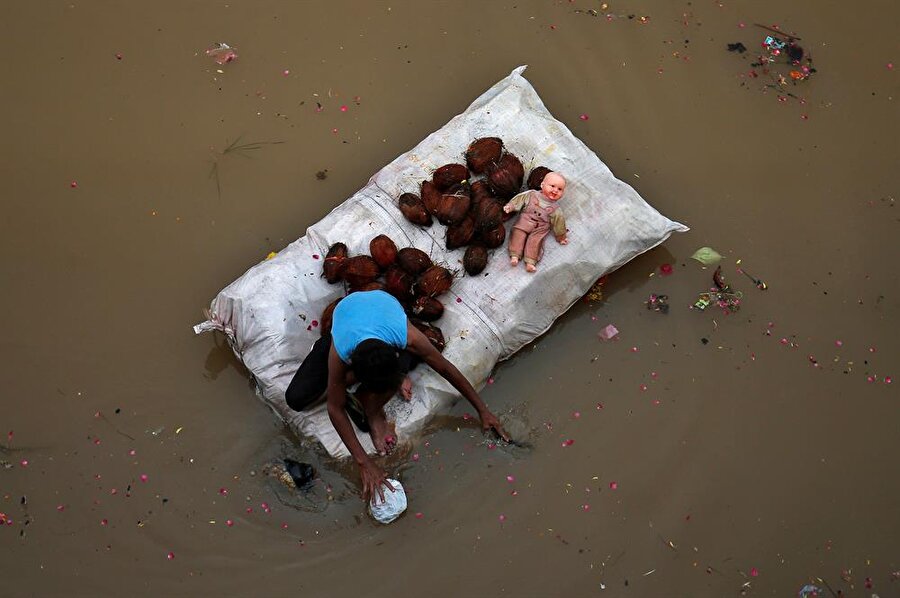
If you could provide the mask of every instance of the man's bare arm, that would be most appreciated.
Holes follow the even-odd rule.
[[[510,440],[495,415],[490,411],[471,384],[461,372],[435,348],[423,333],[409,323],[407,350],[419,356],[433,369],[453,386],[477,411],[482,422],[483,429],[487,430],[492,428],[505,440]]]

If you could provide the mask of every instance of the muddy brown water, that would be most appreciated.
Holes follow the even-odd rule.
[[[898,436],[898,336],[898,78],[896,3],[772,2],[530,2],[493,3],[9,2],[1,28],[3,142],[2,297],[3,430],[11,435],[2,452],[0,558],[4,595],[384,595],[792,596],[810,583],[832,596],[900,596]],[[693,228],[611,274],[601,302],[576,304],[548,333],[500,366],[483,396],[496,411],[517,419],[535,446],[528,452],[489,450],[459,405],[389,464],[410,490],[410,511],[400,522],[381,528],[364,515],[354,471],[299,443],[254,396],[248,376],[220,337],[191,334],[214,294],[271,251],[278,251],[365,183],[371,173],[416,144],[520,63],[550,110],[657,209]],[[748,74],[765,33],[756,22],[795,31],[819,71],[784,94]],[[687,309],[712,278],[690,255],[703,245],[720,251],[728,280],[746,294],[738,314]],[[291,496],[258,472],[267,461],[286,455],[315,462],[323,477],[311,497]],[[240,59],[219,68],[202,51],[216,40],[235,45]],[[668,316],[646,310],[643,302],[654,291],[671,297]],[[771,287],[762,293],[734,270],[737,260]],[[284,142],[222,155],[234,140]],[[601,343],[596,333],[610,322],[622,331],[617,342]],[[750,52],[727,53],[726,43],[741,41]]]

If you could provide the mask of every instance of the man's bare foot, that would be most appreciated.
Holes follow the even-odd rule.
[[[510,265],[515,268],[518,264],[519,260],[519,258],[515,256],[511,256],[510,259]]]
[[[536,266],[532,264],[528,264],[526,263],[525,267],[526,271],[530,273],[534,273],[536,270]]]
[[[400,388],[399,392],[402,399],[408,402],[412,400],[412,383],[410,377],[406,376],[403,381]]]
[[[370,435],[376,450],[379,454],[384,455],[389,454],[393,449],[396,444],[396,440],[393,424],[387,421],[383,408],[380,408],[376,411],[367,411],[366,415],[370,428]]]

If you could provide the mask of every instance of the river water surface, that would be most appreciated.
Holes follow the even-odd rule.
[[[898,6],[895,2],[647,1],[359,2],[48,2],[8,2],[0,31],[3,115],[2,333],[4,468],[0,470],[0,565],[5,595],[289,595],[794,596],[810,583],[827,596],[900,596],[898,413],[898,244]],[[389,463],[410,491],[410,512],[392,526],[377,526],[364,512],[355,471],[299,443],[255,396],[248,376],[221,337],[191,332],[214,294],[272,251],[278,251],[365,184],[369,176],[461,111],[486,89],[520,64],[550,110],[658,210],[692,228],[611,274],[599,301],[577,303],[549,332],[499,367],[483,396],[494,410],[522,423],[534,446],[530,451],[490,450],[460,404]],[[757,23],[795,33],[815,69],[808,79],[782,86],[754,63],[769,32]],[[739,313],[688,308],[711,283],[712,270],[689,258],[702,245],[718,250],[727,280],[745,293]],[[268,461],[286,456],[314,462],[322,477],[309,497],[293,495],[260,472]],[[218,66],[203,51],[220,40],[236,48],[238,60]],[[644,308],[649,293],[667,293],[672,309],[665,315]],[[601,342],[596,334],[611,322],[621,331],[618,341]],[[735,269],[738,262],[770,287],[762,292]],[[234,142],[262,142],[254,149],[224,152]],[[749,51],[729,52],[726,44],[739,42]]]

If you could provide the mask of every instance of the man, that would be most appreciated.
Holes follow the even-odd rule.
[[[354,411],[353,405],[348,405],[347,385],[360,382],[354,398],[359,402],[375,448],[381,454],[389,453],[396,441],[382,407],[400,390],[407,400],[411,397],[411,385],[405,375],[415,358],[421,359],[449,382],[478,411],[484,431],[494,429],[504,440],[508,438],[499,421],[483,402],[476,391],[458,369],[438,352],[425,335],[411,324],[398,300],[384,291],[353,292],[339,302],[333,313],[331,334],[324,334],[301,365],[286,391],[286,401],[291,408],[300,411],[307,408],[326,391],[328,414],[337,432],[360,469],[364,500],[372,500],[376,494],[384,500],[383,486],[393,491],[384,471],[366,453],[355,434],[347,410]]]

